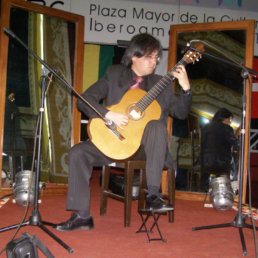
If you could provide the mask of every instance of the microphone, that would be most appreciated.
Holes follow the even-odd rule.
[[[45,84],[48,78],[49,70],[47,68],[43,67],[41,70],[41,75],[39,85],[40,83],[40,87],[42,87],[42,84]]]
[[[45,67],[44,66],[41,70],[41,88],[44,83],[45,85],[45,96],[46,96],[50,87],[50,85],[52,81],[53,74],[51,71],[51,74],[50,71]],[[49,72],[50,74],[50,75],[49,77]]]
[[[45,67],[43,67],[41,71],[41,75],[43,76],[47,76],[48,75],[50,71]]]
[[[192,42],[201,42],[203,41],[196,39],[194,39],[186,43],[186,47],[181,50],[181,54],[183,54],[189,50],[193,50],[196,51],[196,50],[192,45],[191,47]]]
[[[198,44],[192,44],[195,43],[199,43],[214,49],[218,50],[216,46],[213,44],[207,41],[202,40],[198,39],[194,39],[190,40],[189,42],[187,42],[186,46],[191,49],[196,50],[195,47]]]
[[[207,42],[197,39],[194,39],[190,40],[188,43],[187,41],[187,46],[190,47],[192,43],[199,42],[206,44],[205,43]]]

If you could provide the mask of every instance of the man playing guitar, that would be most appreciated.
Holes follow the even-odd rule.
[[[169,115],[181,119],[185,119],[189,113],[192,95],[188,78],[184,65],[179,64],[160,84],[161,76],[153,73],[161,55],[162,49],[159,41],[149,34],[140,34],[133,37],[123,57],[120,65],[110,66],[103,77],[84,92],[82,96],[108,121],[113,124],[120,137],[112,133],[110,129],[103,124],[104,131],[97,132],[102,125],[94,126],[94,121],[101,120],[96,112],[78,98],[77,108],[91,119],[89,133],[91,139],[77,144],[70,149],[68,154],[69,164],[68,190],[66,208],[73,211],[71,217],[65,222],[58,224],[53,228],[62,231],[71,231],[77,229],[89,230],[94,227],[93,219],[90,213],[90,192],[89,183],[93,167],[112,163],[114,159],[132,158],[137,159],[146,159],[146,173],[148,192],[146,199],[146,209],[152,209],[171,210],[172,207],[161,199],[160,186],[163,167],[173,169],[173,162],[168,147],[169,139],[167,129],[167,120]],[[127,113],[124,109],[112,108],[107,107],[116,107],[125,95],[137,96],[150,91],[155,85],[159,93],[149,92],[157,98],[154,102],[154,110],[148,113],[152,106],[145,108],[145,104],[140,101],[141,105],[135,107]],[[120,157],[119,152],[123,153],[122,147],[112,149],[112,143],[116,141],[123,144],[128,142],[128,146],[123,149],[130,149],[130,143],[135,141],[136,135],[140,135],[139,143],[133,152]],[[175,76],[182,88],[179,96],[174,95],[172,87],[172,81]],[[141,77],[140,89],[129,90],[131,85],[135,84],[135,76]],[[137,123],[141,123],[141,118],[145,118],[150,117],[143,129],[138,131]],[[107,108],[99,103],[105,98]],[[137,130],[130,135],[129,126]],[[100,134],[94,138],[94,133]],[[163,85],[165,80],[167,85]]]

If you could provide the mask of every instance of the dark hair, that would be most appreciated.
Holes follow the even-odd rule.
[[[160,44],[159,40],[158,40],[151,35],[146,33],[142,33],[144,34],[139,34],[134,36],[131,40],[122,58],[121,63],[127,67],[130,67],[132,63],[132,60],[131,60],[133,56],[140,57],[151,54],[154,51],[158,51],[158,56],[161,56],[162,50],[161,44]]]
[[[233,115],[228,109],[224,108],[222,108],[218,110],[213,117],[212,121],[213,119],[213,121],[222,122],[224,119],[232,117],[233,119]]]

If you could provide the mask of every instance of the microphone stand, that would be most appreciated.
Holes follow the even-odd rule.
[[[249,73],[254,74],[258,74],[258,73],[250,69],[243,66],[244,65],[237,64],[232,61],[213,55],[209,53],[203,52],[196,49],[189,45],[188,48],[203,54],[221,61],[225,63],[242,69],[241,76],[243,79],[243,99],[242,118],[241,151],[241,160],[239,180],[239,189],[238,212],[233,221],[228,223],[198,227],[191,228],[193,232],[194,231],[205,229],[209,229],[229,227],[235,227],[239,229],[240,238],[242,246],[243,254],[245,256],[247,255],[247,251],[244,237],[243,233],[242,228],[246,228],[253,229],[257,230],[258,228],[252,225],[248,225],[245,221],[248,216],[242,213],[242,206],[243,184],[243,173],[244,167],[243,169],[245,149],[244,148],[245,144],[246,122],[245,124],[246,112],[246,81]]]
[[[41,220],[41,217],[38,208],[39,185],[40,175],[40,163],[41,147],[42,125],[43,118],[45,97],[46,85],[46,76],[42,76],[41,87],[41,95],[39,113],[39,123],[37,131],[36,150],[36,160],[35,183],[34,181],[35,188],[34,197],[34,201],[33,205],[34,207],[28,220],[24,222],[6,227],[0,229],[0,233],[6,231],[20,227],[29,225],[34,226],[38,226],[61,245],[70,253],[72,253],[75,251],[66,244],[59,238],[49,230],[44,225],[54,226],[55,224]],[[54,70],[47,65],[18,38],[14,35],[15,34],[6,28],[4,29],[8,34],[14,38],[19,42],[35,57],[50,71],[55,74]],[[27,194],[30,196],[30,193]]]
[[[44,103],[46,87],[46,76],[42,76],[41,87],[41,95],[39,113],[39,123],[37,131],[37,135],[36,148],[37,148],[36,161],[35,182],[34,203],[33,205],[34,207],[28,220],[22,223],[5,227],[0,229],[0,232],[2,232],[20,227],[29,225],[33,226],[37,226],[39,227],[54,239],[61,245],[66,249],[67,249],[69,253],[73,253],[74,250],[67,245],[60,239],[45,227],[44,225],[54,226],[55,224],[41,220],[41,217],[38,208],[39,185],[40,163],[41,147],[42,125],[44,109]],[[30,196],[30,193],[28,193],[28,196]]]

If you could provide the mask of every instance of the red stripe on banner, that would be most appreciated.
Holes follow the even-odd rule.
[[[253,89],[252,95],[251,112],[251,118],[258,118],[258,94],[257,87],[258,79],[253,79],[254,86]],[[253,66],[253,70],[257,71],[258,73],[258,58],[254,57]]]
[[[252,96],[251,111],[251,118],[258,118],[258,92],[252,92]]]
[[[253,71],[254,69],[257,73],[258,71],[258,58],[254,57],[253,62]],[[257,75],[255,79],[253,79],[253,83],[258,83],[258,77]]]

